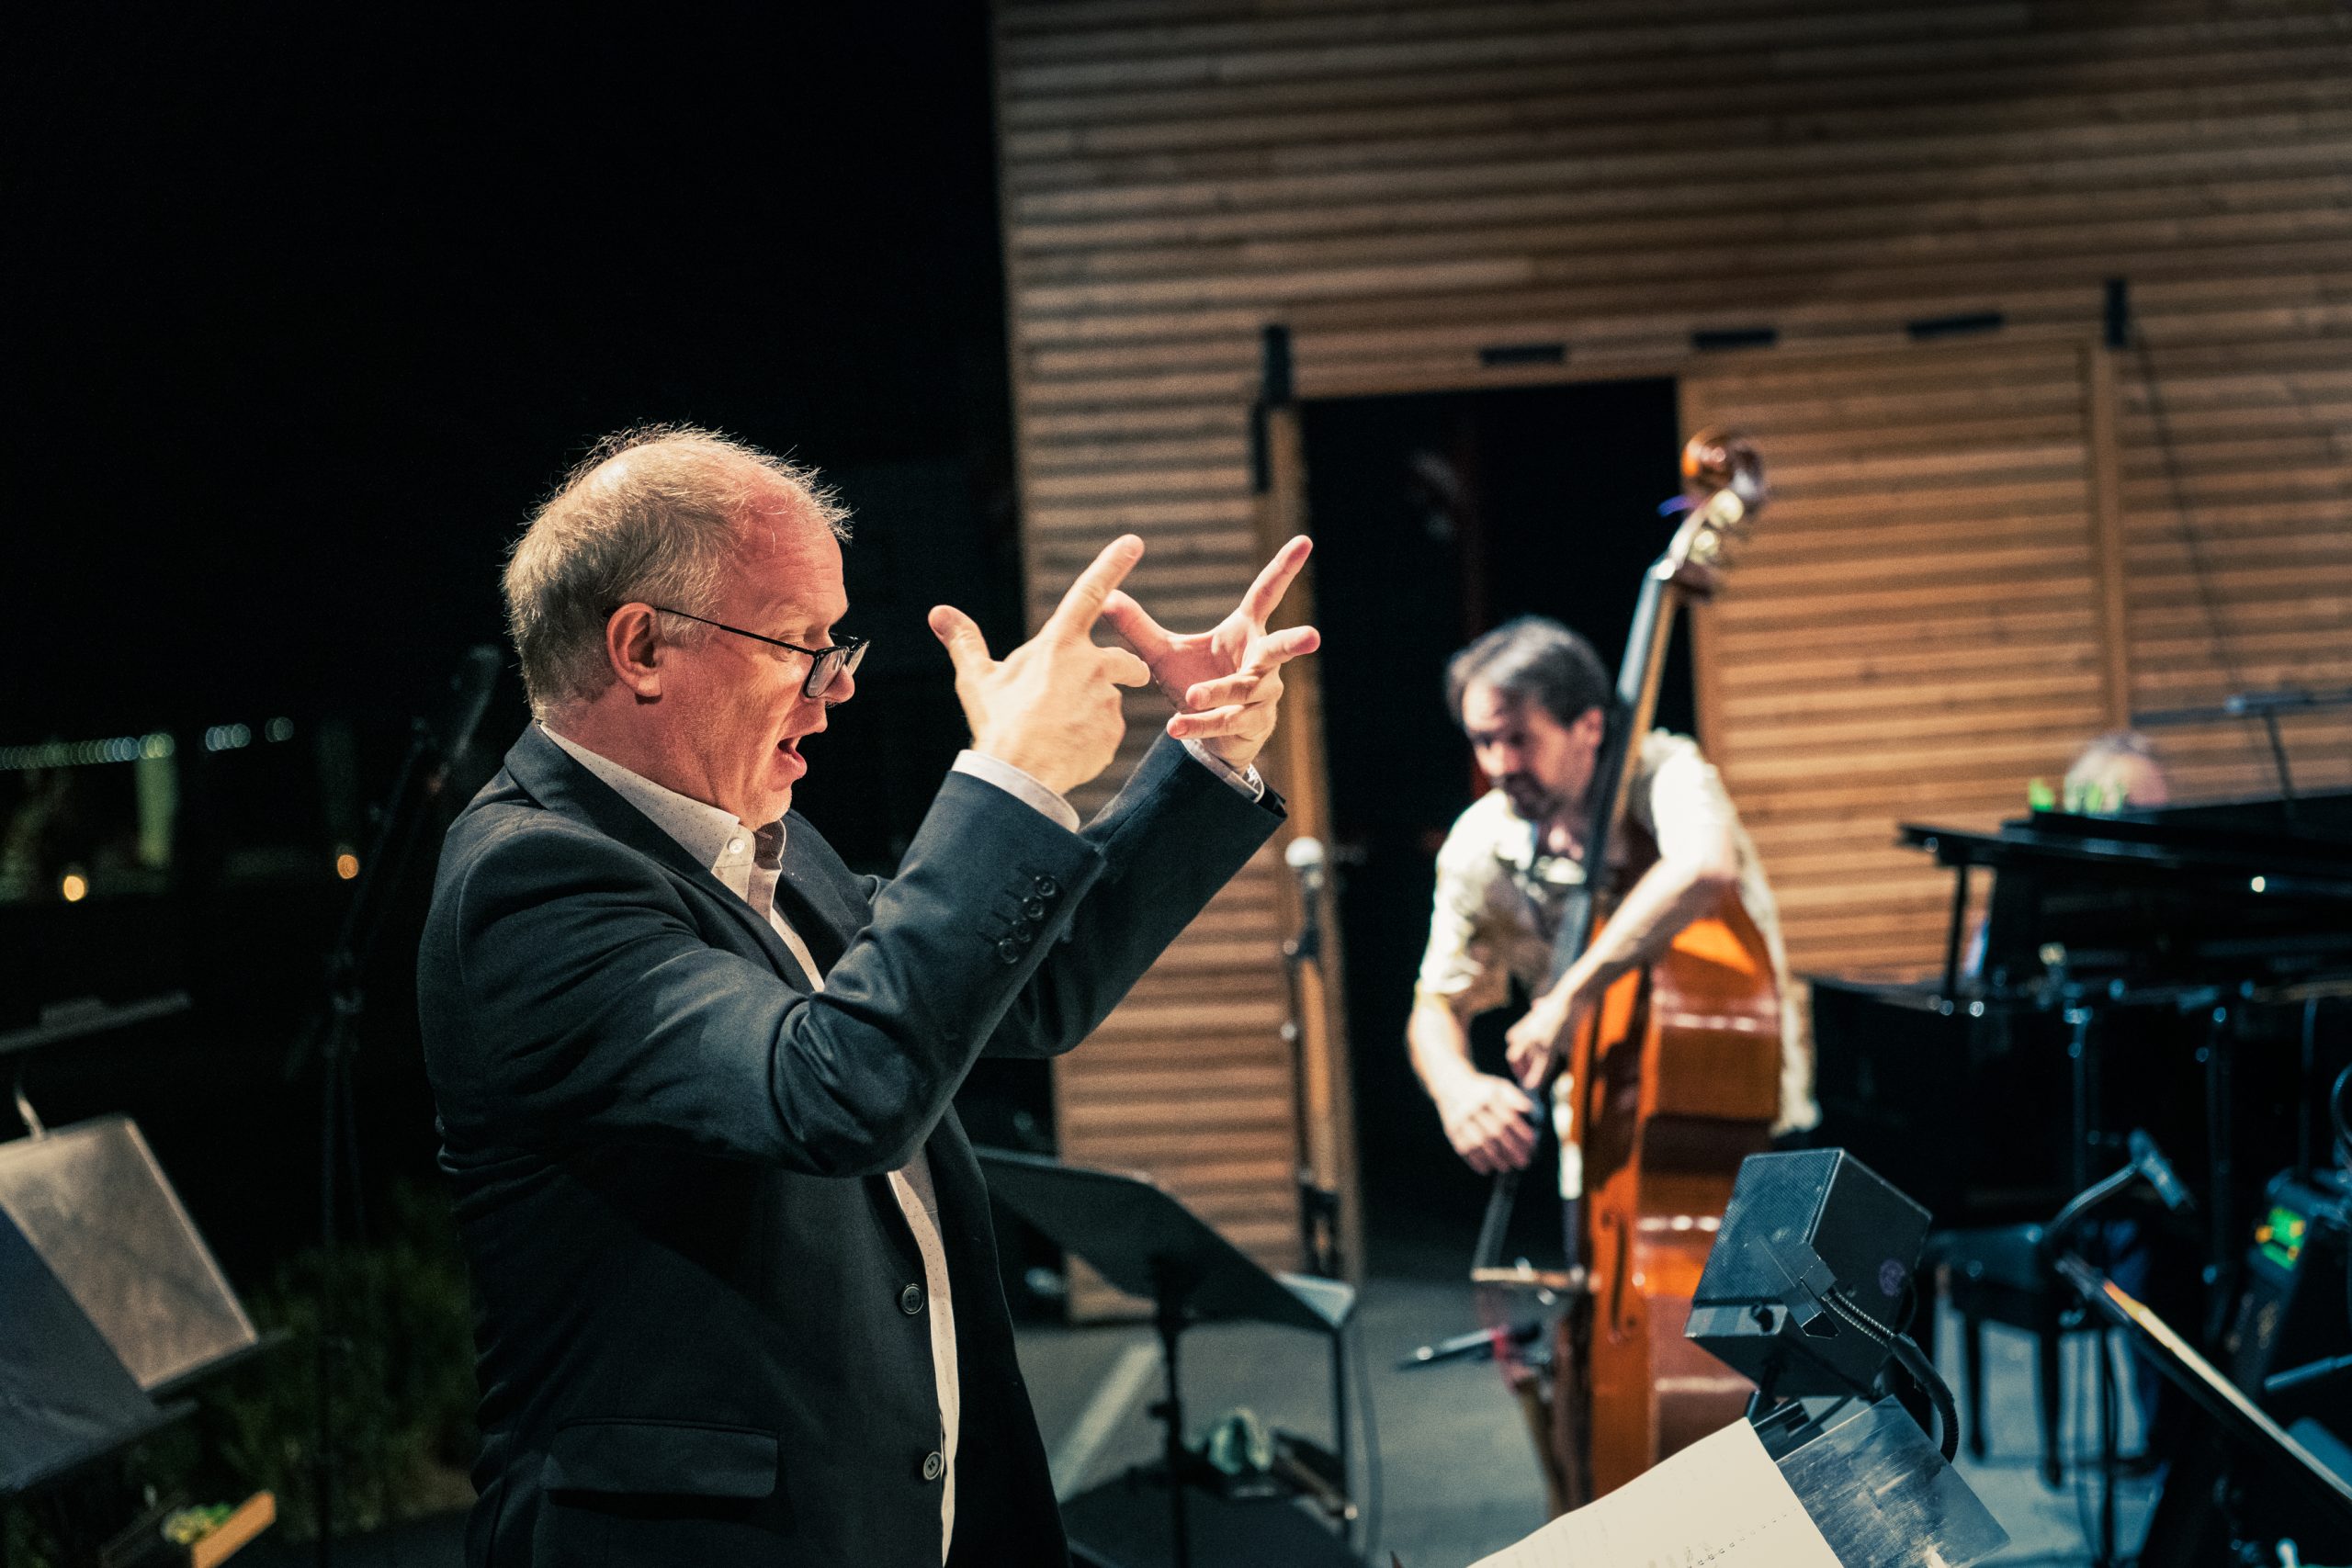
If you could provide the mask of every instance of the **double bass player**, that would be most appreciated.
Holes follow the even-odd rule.
[[[1598,808],[1593,775],[1613,702],[1609,676],[1589,642],[1559,623],[1528,615],[1489,631],[1453,655],[1445,671],[1446,700],[1491,788],[1456,818],[1440,852],[1430,932],[1407,1031],[1412,1063],[1454,1151],[1481,1174],[1525,1167],[1537,1143],[1532,1089],[1544,1081],[1580,1020],[1617,978],[1659,957],[1686,926],[1734,897],[1768,942],[1782,1000],[1781,1108],[1775,1134],[1801,1133],[1818,1122],[1802,1022],[1791,1000],[1775,905],[1757,856],[1715,771],[1690,739],[1660,729],[1644,736],[1629,761],[1626,819],[1637,829],[1612,841],[1612,863],[1654,852],[1581,957],[1547,990],[1554,942],[1569,890],[1586,878],[1583,854]],[[1483,1072],[1472,1062],[1468,1024],[1477,1015],[1509,1003],[1514,980],[1532,998],[1527,1012],[1508,1031],[1510,1077]],[[1562,1172],[1564,1197],[1579,1193],[1572,1145]]]

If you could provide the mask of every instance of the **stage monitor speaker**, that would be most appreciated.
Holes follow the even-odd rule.
[[[1927,1211],[1840,1148],[1756,1155],[1744,1161],[1692,1303],[1686,1336],[1779,1398],[1867,1392],[1888,1359],[1887,1340],[1907,1319],[1917,1261],[1931,1221]]]
[[[153,1394],[255,1346],[256,1333],[137,1127],[127,1116],[106,1116],[0,1145],[0,1206],[147,1394]]]

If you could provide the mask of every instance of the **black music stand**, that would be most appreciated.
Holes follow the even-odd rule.
[[[2136,1353],[2147,1359],[2217,1423],[2229,1439],[2267,1461],[2342,1531],[2352,1532],[2352,1481],[2337,1472],[2272,1418],[2164,1320],[2075,1253],[2068,1253],[2056,1259],[2057,1269],[2092,1309],[2122,1332]]]
[[[1355,1292],[1342,1281],[1269,1272],[1146,1177],[1063,1165],[1050,1158],[984,1147],[976,1151],[993,1196],[1069,1253],[1084,1259],[1115,1287],[1154,1303],[1154,1325],[1161,1343],[1166,1397],[1152,1412],[1164,1425],[1163,1459],[1169,1483],[1170,1562],[1187,1568],[1193,1559],[1184,1491],[1197,1466],[1184,1441],[1178,1347],[1184,1328],[1209,1322],[1255,1322],[1316,1332],[1330,1342],[1337,1464],[1343,1489],[1349,1469],[1342,1331],[1352,1315]],[[1286,1509],[1267,1512],[1267,1529],[1283,1533],[1282,1561],[1355,1562],[1342,1542]]]
[[[17,1057],[14,1102],[29,1135],[0,1142],[0,1502],[57,1487],[193,1411],[194,1404],[176,1395],[273,1343],[258,1336],[137,1126],[127,1116],[104,1116],[56,1129],[46,1127],[24,1093],[24,1066],[35,1051],[188,1010],[187,993],[174,992],[117,1008],[91,999],[45,1009],[39,1026],[0,1035],[0,1058]],[[89,1554],[69,1542],[75,1562]]]
[[[130,1372],[40,1256],[5,1214],[0,1214],[0,1300],[7,1303],[8,1331],[0,1337],[0,1501],[41,1489],[150,1434],[173,1418],[142,1393]]]

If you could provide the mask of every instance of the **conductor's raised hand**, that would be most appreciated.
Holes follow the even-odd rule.
[[[960,610],[942,604],[930,611],[929,625],[955,664],[956,692],[972,734],[972,750],[1014,766],[1059,795],[1097,776],[1112,761],[1125,731],[1118,686],[1142,686],[1151,678],[1143,661],[1125,649],[1096,646],[1090,635],[1109,597],[1143,553],[1143,541],[1131,534],[1114,540],[1080,574],[1037,634],[1000,660],[992,660],[978,626]]]
[[[1259,574],[1235,610],[1216,626],[1203,633],[1175,634],[1163,627],[1125,592],[1112,592],[1102,604],[1102,615],[1148,667],[1151,678],[1178,710],[1166,728],[1175,738],[1196,740],[1234,769],[1248,768],[1273,730],[1283,687],[1280,666],[1319,647],[1319,633],[1310,626],[1269,632],[1266,624],[1310,554],[1311,542],[1302,535],[1288,541]]]

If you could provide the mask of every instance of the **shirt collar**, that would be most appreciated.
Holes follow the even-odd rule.
[[[1497,790],[1493,797],[1503,804],[1493,847],[1496,858],[1513,879],[1529,887],[1561,888],[1581,885],[1585,880],[1583,864],[1573,856],[1553,854],[1541,850],[1543,824],[1523,818],[1509,810],[1506,798]]]
[[[541,725],[541,729],[560,747],[681,845],[700,863],[741,894],[749,878],[755,853],[754,835],[734,814],[669,789]],[[780,820],[773,826],[781,840],[786,825]]]

